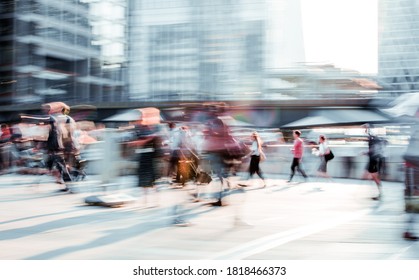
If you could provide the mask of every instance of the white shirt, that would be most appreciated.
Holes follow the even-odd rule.
[[[251,150],[252,150],[251,155],[254,155],[259,156],[260,154],[260,153],[257,141],[253,141],[252,143]]]
[[[319,146],[319,153],[320,155],[324,155],[328,150],[328,146],[326,142],[322,142],[324,143],[320,143]]]
[[[171,150],[175,150],[179,149],[180,143],[180,130],[177,128],[175,128],[169,131],[169,146]]]
[[[64,141],[63,143],[64,138],[70,138],[76,148],[78,145],[78,143],[74,142],[75,137],[74,136],[74,132],[76,128],[76,124],[74,120],[74,119],[69,116],[59,113],[61,114],[57,114],[53,115],[55,117],[58,136],[58,141],[60,148],[64,148]]]

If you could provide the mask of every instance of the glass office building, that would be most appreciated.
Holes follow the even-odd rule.
[[[129,97],[134,100],[215,100],[258,99],[263,98],[264,76],[265,69],[273,67],[278,61],[273,57],[292,58],[300,62],[304,60],[304,52],[301,27],[301,18],[298,1],[238,0],[214,0],[210,1],[190,0],[146,0],[142,1],[130,1],[129,32],[130,47],[129,56]],[[288,33],[293,35],[286,39],[295,40],[281,46],[293,45],[292,50],[280,52],[286,48],[275,45]],[[295,15],[287,25],[282,25],[282,30],[278,29],[277,19],[289,18],[286,13]],[[290,13],[290,6],[296,13]],[[294,57],[290,52],[299,53]]]
[[[6,1],[2,0],[0,4],[0,75],[1,79],[0,96],[0,104],[37,103],[60,100],[72,103],[117,101],[123,99],[125,94],[124,67],[126,53],[125,22],[126,1],[108,0],[101,1],[89,0],[46,0]],[[112,8],[112,18],[105,12]]]
[[[379,0],[379,25],[379,76],[381,84],[384,88],[383,91],[393,95],[397,95],[408,92],[419,92],[419,1],[415,0],[400,0],[396,1],[390,0]]]

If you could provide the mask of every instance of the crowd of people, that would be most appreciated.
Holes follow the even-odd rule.
[[[132,127],[135,137],[126,143],[130,147],[140,148],[138,166],[138,182],[141,187],[152,188],[157,178],[165,176],[172,183],[179,183],[183,185],[189,180],[193,179],[197,180],[199,174],[202,169],[201,159],[206,158],[208,163],[206,172],[214,174],[222,184],[226,181],[229,186],[231,181],[225,179],[231,174],[235,175],[245,162],[249,163],[247,179],[251,179],[256,173],[263,182],[262,187],[266,187],[266,179],[259,163],[267,158],[263,148],[263,141],[256,130],[249,136],[251,145],[245,145],[242,141],[235,138],[226,124],[215,115],[197,128],[195,125],[182,124],[178,125],[174,122],[163,124],[157,123],[144,125],[140,122],[134,122]],[[54,102],[42,105],[43,116],[39,116],[39,121],[48,126],[47,133],[40,145],[46,152],[45,166],[56,179],[57,183],[63,185],[62,191],[69,191],[67,183],[72,181],[70,171],[80,160],[80,151],[83,145],[80,140],[87,132],[80,129],[75,121],[70,115],[70,107],[63,102]],[[365,172],[364,178],[370,178],[377,184],[378,194],[372,199],[379,200],[382,195],[380,172],[385,162],[384,153],[385,141],[372,133],[370,128],[366,126],[365,131],[368,136],[368,150],[364,153],[369,159]],[[17,153],[13,153],[13,145],[25,140],[18,126],[11,127],[7,124],[2,124],[0,136],[1,153],[0,160],[0,171],[4,172],[19,161]],[[288,183],[292,182],[297,170],[306,181],[308,176],[304,169],[303,158],[305,149],[305,145],[299,130],[294,130],[292,135],[294,139],[290,155],[291,166]],[[327,165],[333,158],[333,153],[329,147],[326,135],[320,135],[316,144],[312,149],[312,153],[320,159],[316,176],[332,180],[327,171]],[[165,174],[156,171],[157,167],[154,162],[162,159],[166,160]],[[222,205],[222,190],[216,204]],[[93,141],[100,140],[95,133],[91,133]],[[161,125],[167,125],[167,129],[162,129]]]
[[[251,141],[247,144],[233,136],[228,126],[215,114],[204,123],[194,124],[170,122],[162,124],[158,121],[154,123],[145,123],[140,120],[130,123],[129,130],[133,136],[120,142],[130,149],[135,149],[137,164],[138,186],[144,190],[144,203],[147,203],[147,194],[155,188],[157,180],[165,177],[170,185],[182,188],[191,180],[197,185],[206,184],[218,179],[220,187],[212,206],[224,206],[223,198],[226,191],[247,186],[247,184],[233,184],[229,177],[237,175],[239,170],[247,170],[247,175],[242,179],[249,181],[256,173],[262,182],[261,188],[267,187],[267,179],[260,165],[266,158],[263,141],[256,130],[249,135]],[[71,191],[70,184],[80,174],[81,152],[84,143],[82,140],[87,134],[70,115],[70,106],[60,102],[55,102],[42,105],[43,116],[32,117],[47,127],[46,134],[33,148],[45,151],[43,169],[55,179],[56,183],[63,187],[59,190],[66,192]],[[372,198],[379,201],[383,195],[380,175],[385,162],[385,151],[386,141],[373,133],[370,126],[365,126],[365,132],[368,138],[368,149],[362,153],[368,157],[368,163],[365,169],[364,179],[370,178],[376,183],[378,194]],[[4,173],[13,166],[20,163],[17,145],[27,140],[19,129],[19,125],[2,124],[0,136],[0,171]],[[293,130],[293,144],[289,154],[290,168],[288,183],[292,182],[297,170],[306,181],[309,177],[304,169],[304,153],[307,149],[300,130]],[[317,177],[333,180],[326,169],[334,157],[326,135],[319,135],[318,142],[311,146],[313,155],[319,158],[317,172]],[[102,140],[96,131],[103,130],[103,126],[90,129],[90,137],[93,141]],[[179,217],[175,223],[185,224]]]
[[[21,121],[14,123],[11,127],[7,124],[2,124],[2,129],[0,139],[1,147],[0,168],[0,172],[5,173],[12,172],[36,174],[49,174],[55,179],[56,183],[62,186],[61,191],[70,191],[68,183],[74,181],[78,175],[86,176],[81,169],[83,161],[80,157],[80,151],[83,145],[84,133],[75,121],[70,115],[70,106],[61,102],[53,102],[42,105],[41,113],[36,115],[21,115]]]

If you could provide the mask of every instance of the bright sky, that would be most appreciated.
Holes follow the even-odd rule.
[[[301,4],[306,58],[306,62],[318,62],[331,63],[338,67],[356,70],[362,73],[377,73],[377,14],[378,0],[301,0]]]

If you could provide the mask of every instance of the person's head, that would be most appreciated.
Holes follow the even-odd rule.
[[[70,111],[70,107],[68,106],[64,106],[62,109],[62,114],[67,115],[69,115]]]
[[[302,133],[298,130],[294,130],[293,133],[293,137],[295,138],[299,138],[301,134]]]
[[[361,126],[365,129],[365,133],[369,135],[373,134],[372,133],[373,125],[368,123],[364,124]]]
[[[256,131],[251,134],[251,139],[253,140],[257,140],[259,136],[257,132]]]
[[[176,124],[174,122],[170,122],[169,124],[168,122],[168,126],[170,129],[174,129],[176,126]]]
[[[320,135],[319,138],[319,142],[322,143],[326,141],[326,136],[324,135]]]

